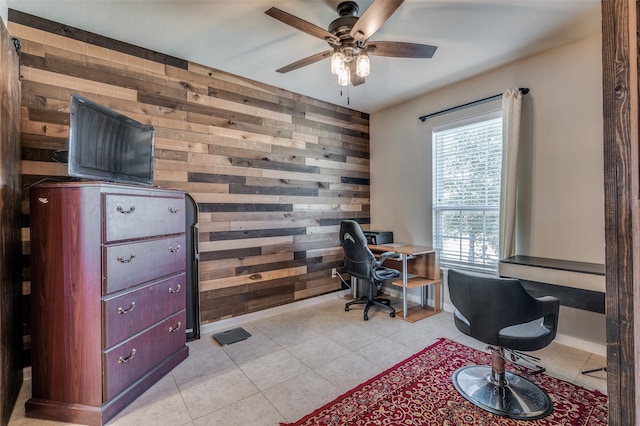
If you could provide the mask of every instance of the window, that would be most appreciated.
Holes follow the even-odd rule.
[[[497,271],[499,256],[499,225],[502,148],[502,112],[498,110],[462,120],[455,121],[433,127],[432,131],[433,151],[433,210],[434,246],[440,250],[440,261],[444,266],[467,268],[488,271]]]

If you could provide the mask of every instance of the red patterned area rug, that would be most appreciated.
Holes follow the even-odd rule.
[[[570,383],[542,374],[527,377],[547,391],[553,401],[554,408],[551,414],[544,418],[536,420],[515,420],[495,415],[474,406],[461,396],[454,388],[451,379],[453,373],[458,367],[477,364],[490,365],[490,355],[446,339],[441,339],[434,344],[348,392],[296,422],[283,426],[354,425],[485,425],[489,426],[508,425],[562,425],[583,426],[607,425],[607,396],[597,391],[591,391]]]

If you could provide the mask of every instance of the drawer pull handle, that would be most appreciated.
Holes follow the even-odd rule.
[[[178,284],[176,289],[174,290],[171,286],[169,289],[169,293],[174,294],[180,292],[181,288],[181,284]]]
[[[127,358],[120,356],[117,361],[119,363],[126,363],[130,361],[134,357],[136,353],[136,349],[134,347]]]
[[[169,328],[169,332],[172,333],[178,331],[181,327],[181,322],[178,322],[176,327],[175,328],[171,326]]]
[[[135,309],[136,303],[135,301],[132,301],[129,308],[127,309],[121,308],[123,307],[118,307],[117,312],[119,314],[125,314],[129,313]]]
[[[179,251],[181,248],[180,244],[179,246],[178,244],[177,247],[175,249],[171,246],[169,246],[169,250],[171,253],[175,253]]]
[[[179,212],[180,210],[179,206],[178,208],[176,208],[168,207],[168,211],[173,214],[175,214]]]
[[[126,214],[130,214],[134,212],[135,210],[135,206],[131,206],[128,210],[126,210],[122,207],[121,206],[117,206],[117,210],[119,213]]]
[[[121,263],[128,263],[132,262],[135,257],[136,257],[135,254],[131,254],[128,260],[123,258],[124,257],[118,256],[117,261]]]

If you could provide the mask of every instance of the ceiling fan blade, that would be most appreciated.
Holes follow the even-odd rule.
[[[333,34],[309,22],[283,11],[274,7],[273,7],[264,12],[268,15],[294,28],[321,39],[324,40],[330,40],[336,43],[340,42],[339,38]]]
[[[368,54],[371,55],[391,57],[416,58],[431,58],[434,54],[437,48],[437,46],[426,45],[414,43],[387,41],[375,41],[366,44]]]
[[[398,8],[402,4],[404,0],[375,0],[362,15],[350,31],[350,36],[357,41],[364,41],[370,38]]]
[[[297,61],[281,68],[276,70],[277,72],[282,73],[286,73],[297,69],[314,63],[324,59],[331,56],[333,52],[331,50],[325,51],[308,57]]]

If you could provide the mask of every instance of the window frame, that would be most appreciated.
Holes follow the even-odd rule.
[[[438,157],[437,133],[464,127],[478,123],[500,119],[500,141],[502,141],[502,105],[500,100],[486,104],[481,108],[459,111],[455,114],[447,114],[431,125],[432,159],[432,220],[433,246],[440,251],[440,262],[443,267],[449,267],[487,273],[497,273],[499,260],[499,238],[500,192],[503,148],[501,142],[497,173],[498,179],[497,204],[467,204],[455,206],[448,206],[438,201],[439,190]],[[443,235],[442,228],[443,213],[458,211],[461,218],[464,211],[482,211],[483,221],[489,213],[494,216],[495,224],[495,237],[488,240],[490,244],[494,247],[496,252],[491,263],[486,263],[486,252],[481,256],[482,262],[470,262],[464,259],[464,250],[462,246],[466,238],[461,231],[458,235],[460,246],[458,253],[458,260],[453,259],[443,253],[442,240]],[[483,239],[482,252],[487,250],[487,242]],[[496,170],[494,166],[491,171],[495,176]]]

